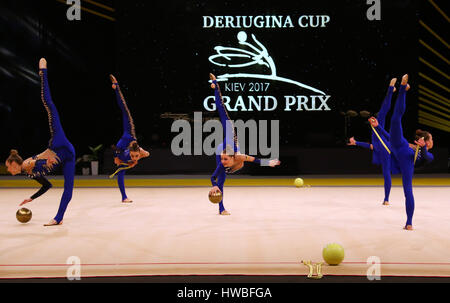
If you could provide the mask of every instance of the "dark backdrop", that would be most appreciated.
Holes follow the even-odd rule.
[[[368,151],[345,147],[346,138],[353,136],[362,141],[370,141],[370,129],[365,119],[360,116],[349,119],[346,124],[342,114],[348,110],[378,112],[390,78],[409,73],[412,90],[408,95],[404,126],[405,136],[411,140],[415,129],[421,127],[417,122],[417,91],[420,51],[418,42],[420,30],[418,23],[424,2],[411,0],[382,1],[381,21],[370,21],[365,17],[369,6],[363,1],[266,1],[121,1],[103,0],[98,2],[116,9],[111,12],[82,1],[82,6],[112,17],[114,21],[82,10],[82,21],[68,21],[66,17],[67,6],[57,1],[42,1],[2,1],[0,16],[0,127],[3,138],[0,150],[1,158],[6,158],[11,148],[17,148],[24,157],[45,150],[49,136],[46,113],[39,99],[38,63],[39,57],[46,57],[49,64],[49,78],[53,98],[58,108],[67,137],[74,145],[79,156],[89,152],[88,146],[105,145],[102,150],[105,160],[102,166],[105,173],[112,169],[110,148],[121,136],[121,118],[108,77],[113,72],[120,82],[135,122],[138,140],[143,147],[150,148],[155,157],[143,161],[135,173],[204,173],[214,168],[214,159],[202,156],[173,157],[170,150],[170,143],[175,134],[169,132],[173,119],[160,117],[165,113],[183,113],[192,117],[194,111],[202,111],[206,116],[214,117],[203,108],[203,100],[212,93],[207,81],[209,71],[219,75],[227,70],[211,64],[207,58],[214,53],[214,46],[219,45],[238,47],[236,36],[242,29],[249,35],[254,34],[267,49],[276,64],[278,75],[299,81],[325,91],[331,111],[309,112],[284,112],[283,95],[316,95],[312,92],[275,81],[252,81],[271,83],[267,95],[276,96],[279,102],[278,109],[271,112],[229,112],[232,119],[280,120],[281,173],[374,172]],[[292,16],[295,28],[227,29],[203,28],[202,16],[277,15]],[[447,171],[448,133],[428,127],[433,133],[436,146],[443,148],[432,171]],[[328,15],[332,18],[325,28],[299,28],[296,22],[299,15]],[[255,93],[223,93],[234,99],[239,95],[259,95]],[[266,72],[260,67],[252,67],[249,72]]]

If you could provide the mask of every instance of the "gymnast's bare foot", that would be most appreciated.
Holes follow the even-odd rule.
[[[128,198],[124,200],[123,199],[122,203],[132,203],[133,201]]]
[[[407,225],[403,228],[406,230],[413,230],[413,229],[412,225]]]
[[[208,75],[210,76],[210,80],[212,81],[216,80],[216,77],[211,73]],[[215,89],[215,85],[213,82],[211,85],[212,90],[213,89]]]
[[[49,223],[45,224],[44,225],[44,226],[48,226],[61,225],[63,224],[63,221],[62,221],[58,223],[56,220],[52,219]]]
[[[46,69],[47,67],[47,62],[45,58],[41,58],[39,62],[39,69]]]
[[[221,215],[231,215],[227,210],[223,210],[220,214]]]
[[[390,205],[389,201],[385,201],[381,204],[386,205]]]
[[[109,76],[112,83],[112,88],[115,89],[116,89],[117,80],[116,79],[111,73],[110,76]]]
[[[405,74],[402,78],[401,85],[406,85],[406,90],[407,92],[410,88],[410,85],[408,83],[408,74]]]
[[[397,91],[396,90],[395,86],[397,79],[398,78],[393,78],[392,80],[391,78],[390,84],[389,86],[393,87],[393,92]]]

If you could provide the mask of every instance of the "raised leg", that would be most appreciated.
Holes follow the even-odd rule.
[[[215,102],[216,108],[219,114],[220,119],[224,133],[224,142],[223,144],[224,148],[229,144],[233,149],[235,153],[238,149],[238,144],[237,137],[234,130],[234,127],[224,105],[221,94],[219,85],[214,77],[213,84],[214,84],[215,98]]]
[[[393,79],[392,79],[386,95],[382,103],[382,105],[378,114],[377,119],[382,128],[385,128],[385,122],[388,111],[389,112],[391,105],[391,101],[393,93],[395,89],[395,83],[397,79],[395,78]]]
[[[409,148],[409,144],[403,136],[402,124],[401,120],[406,108],[406,92],[409,88],[408,81],[408,75],[403,75],[401,84],[391,120],[390,133],[390,142],[394,155],[399,163],[402,175],[402,179],[405,198],[405,203],[407,218],[405,229],[412,229],[412,221],[414,210],[414,198],[412,188],[412,181],[414,170],[413,155],[413,151]]]
[[[402,83],[400,87],[398,95],[391,120],[390,131],[390,143],[392,147],[398,149],[405,146],[408,146],[408,142],[403,136],[402,121],[401,121],[406,108],[406,100],[407,82],[405,83],[405,76],[407,81],[407,75],[406,75],[402,78]]]
[[[41,81],[41,99],[46,110],[48,115],[51,138],[49,142],[49,147],[53,149],[59,147],[61,142],[66,141],[64,132],[62,127],[57,109],[52,100],[51,95],[50,89],[48,81],[46,60],[42,58],[39,64],[40,69],[39,73]]]
[[[136,140],[136,137],[134,124],[133,119],[130,112],[128,108],[124,97],[122,93],[119,85],[117,81],[114,76],[110,75],[110,78],[113,84],[113,86],[116,96],[116,100],[118,105],[121,110],[122,114],[123,130],[123,134]]]

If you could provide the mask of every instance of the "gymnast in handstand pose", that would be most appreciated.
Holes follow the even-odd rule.
[[[122,136],[116,146],[114,161],[118,168],[115,174],[117,173],[117,178],[118,184],[122,197],[122,203],[131,203],[132,201],[126,196],[124,181],[125,170],[136,166],[139,160],[149,156],[149,152],[140,147],[137,142],[133,120],[116,78],[112,75],[109,76],[112,83],[112,87],[116,94],[117,103],[122,112],[123,132]]]
[[[46,192],[52,185],[44,176],[53,170],[56,166],[61,165],[64,176],[64,189],[57,215],[47,224],[43,226],[61,225],[63,222],[63,217],[67,207],[72,197],[74,183],[75,165],[75,149],[66,137],[61,124],[59,115],[51,97],[47,76],[47,62],[43,57],[39,63],[41,83],[41,99],[48,115],[51,136],[48,147],[45,151],[38,155],[29,158],[25,160],[21,158],[16,150],[12,150],[6,162],[7,169],[12,175],[16,175],[25,172],[30,178],[34,179],[42,185],[41,189],[29,198],[24,200],[20,205],[23,205],[32,201]]]
[[[264,159],[260,159],[240,153],[239,150],[238,140],[234,130],[234,127],[228,114],[225,108],[219,86],[214,75],[210,73],[210,78],[212,81],[211,87],[215,92],[215,104],[218,112],[224,133],[224,138],[223,143],[219,144],[216,150],[216,168],[211,178],[212,188],[210,194],[220,191],[223,199],[223,188],[227,174],[231,174],[239,170],[244,166],[244,162],[253,162],[261,165],[262,160],[267,165],[273,167],[279,165],[280,161],[277,159],[270,160]],[[223,200],[219,204],[219,215],[231,215],[224,207]]]
[[[388,138],[382,134],[377,134],[374,129],[372,132],[371,143],[356,141],[353,136],[349,140],[348,145],[354,145],[373,150],[373,155],[372,164],[381,165],[382,171],[384,178],[384,188],[385,196],[383,201],[383,205],[389,205],[389,198],[391,187],[391,173],[399,173],[398,169],[395,165],[391,166],[390,144]],[[380,110],[377,117],[379,125],[383,128],[385,128],[385,122],[388,111],[390,110],[392,95],[396,90],[395,85],[397,79],[393,78],[390,82],[387,93],[384,99]]]
[[[420,130],[416,130],[415,144],[410,144],[403,136],[402,124],[401,120],[406,108],[406,91],[410,89],[408,82],[408,76],[407,74],[402,77],[401,84],[391,120],[390,130],[389,134],[382,128],[377,119],[373,117],[369,118],[369,121],[374,128],[389,138],[392,154],[397,159],[402,176],[402,180],[405,197],[407,220],[404,229],[409,230],[413,230],[412,221],[415,204],[412,187],[412,181],[414,170],[414,166],[433,161],[435,156],[428,152],[433,146],[433,140],[432,135],[428,132]]]

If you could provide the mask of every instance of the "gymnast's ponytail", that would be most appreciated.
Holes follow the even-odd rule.
[[[8,163],[16,162],[17,164],[22,165],[23,161],[23,160],[18,153],[18,151],[14,149],[13,148],[10,152],[10,154],[6,161]]]

